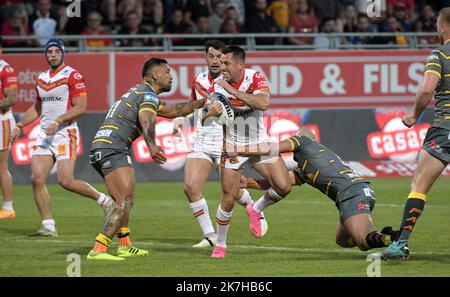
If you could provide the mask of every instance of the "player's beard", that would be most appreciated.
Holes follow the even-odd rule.
[[[52,69],[56,69],[62,65],[63,63],[63,59],[60,60],[57,64],[53,64],[47,59],[48,64],[50,65]]]
[[[169,92],[170,91],[172,87],[172,83],[171,82],[168,86],[161,89],[161,93],[164,92]]]

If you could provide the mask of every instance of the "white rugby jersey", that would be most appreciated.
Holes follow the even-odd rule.
[[[200,151],[217,155],[221,155],[223,144],[223,126],[214,121],[209,126],[202,126],[202,109],[198,109],[196,112],[196,134],[191,151]],[[191,98],[194,100],[200,100],[205,98],[213,80],[210,76],[208,71],[204,71],[197,75],[193,83],[191,93]]]
[[[38,78],[38,83],[36,88],[37,92],[37,100],[40,100],[42,104],[41,123],[41,128],[44,129],[59,116],[67,112],[72,106],[72,99],[86,95],[86,88],[82,75],[72,67],[66,65],[56,72],[52,73],[48,70],[40,74]],[[66,127],[76,127],[77,125],[75,121],[64,126]]]
[[[3,100],[5,97],[5,89],[13,87],[17,88],[17,78],[14,72],[14,69],[5,61],[1,59],[0,60],[0,100]],[[12,117],[12,113],[11,108],[8,108],[8,109],[4,111],[0,111],[0,121],[7,119],[11,117]]]
[[[235,116],[234,122],[230,125],[227,126],[225,140],[231,144],[242,145],[254,144],[264,142],[269,140],[266,128],[263,119],[263,111],[251,108],[243,102],[230,94],[222,87],[214,83],[213,83],[209,90],[210,93],[214,92],[218,92],[230,99],[234,110]],[[267,82],[260,72],[252,69],[246,68],[242,79],[238,82],[231,84],[231,86],[240,91],[249,94],[254,94],[263,93],[270,94]],[[222,75],[217,79],[224,79]]]

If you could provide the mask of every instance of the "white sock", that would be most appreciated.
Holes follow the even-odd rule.
[[[13,201],[4,201],[3,204],[3,209],[12,211],[14,210],[13,207]]]
[[[231,220],[233,211],[229,212],[226,212],[221,209],[220,204],[219,206],[216,214],[217,232],[217,241],[216,246],[219,246],[225,248],[227,247],[226,240],[228,231],[230,227]]]
[[[43,227],[44,227],[49,230],[53,232],[56,232],[55,221],[52,219],[46,219],[48,220],[43,220],[42,223]]]
[[[238,201],[239,204],[245,207],[250,203],[253,203],[253,199],[252,199],[250,194],[249,193],[246,189],[243,189],[243,194],[242,196]]]
[[[260,213],[267,207],[271,205],[276,203],[283,198],[283,197],[276,193],[274,189],[273,188],[269,188],[262,197],[255,202],[253,206],[253,210],[259,213]]]
[[[191,203],[189,203],[189,205],[191,209],[194,216],[197,220],[202,230],[205,237],[209,237],[215,234],[211,219],[210,219],[208,207],[206,200],[202,197],[199,201]]]
[[[100,195],[98,199],[96,200],[97,204],[102,205],[108,204],[112,199],[108,196],[103,193],[100,193]]]

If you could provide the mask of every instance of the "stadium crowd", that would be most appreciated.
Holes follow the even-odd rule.
[[[318,48],[329,48],[331,43],[361,45],[368,44],[408,44],[409,40],[400,32],[436,32],[436,16],[439,9],[450,6],[450,0],[381,0],[381,16],[372,18],[367,16],[367,6],[370,2],[363,0],[264,0],[245,1],[241,0],[80,0],[81,12],[80,17],[67,17],[66,8],[74,1],[62,0],[39,0],[35,1],[23,0],[0,0],[0,27],[2,36],[23,35],[21,36],[86,35],[126,34],[130,35],[156,33],[205,33],[266,33],[289,32],[305,33],[362,32],[398,32],[397,36],[387,37],[358,36],[352,37],[331,39],[325,36],[278,39],[274,38],[257,38],[257,44],[274,44],[312,45]],[[145,39],[130,39],[114,40],[106,39],[87,39],[87,47],[128,46],[145,46],[158,44],[159,40]],[[4,47],[24,47],[43,46],[48,40],[44,38],[31,38],[26,40],[5,40]],[[204,45],[204,39],[172,39],[173,45]],[[435,44],[439,42],[437,35],[419,37],[420,44]],[[227,43],[244,44],[246,39],[236,37],[223,40]]]

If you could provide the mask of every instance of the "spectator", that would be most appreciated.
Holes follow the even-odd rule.
[[[395,35],[397,36],[390,36],[378,37],[374,39],[374,43],[379,44],[383,44],[394,45],[392,44],[401,45],[406,45],[408,44],[408,40],[406,36],[399,34]],[[391,33],[395,33],[402,32],[403,30],[400,24],[397,19],[393,16],[389,16],[385,21],[386,32]]]
[[[278,31],[278,29],[272,17],[268,15],[266,11],[267,7],[267,0],[255,0],[255,11],[247,20],[247,24],[246,28],[248,33],[274,33]],[[256,44],[274,44],[274,38],[256,38]]]
[[[141,17],[137,11],[130,11],[126,16],[125,26],[117,33],[119,34],[130,35],[149,34],[151,33],[149,31],[141,27]],[[152,44],[146,37],[142,39],[123,39],[119,42],[121,46],[126,46],[139,47],[146,46]]]
[[[231,6],[226,9],[226,11],[224,21],[229,18],[233,19],[238,27],[237,27],[239,32],[241,31],[238,19],[238,14],[236,8],[233,6]],[[222,21],[221,28],[223,24],[223,22]]]
[[[350,4],[346,5],[342,13],[342,16],[338,21],[339,32],[354,32],[356,31],[357,23],[357,14],[355,6],[353,4]]]
[[[106,22],[107,27],[114,28],[115,24],[117,20],[117,16],[120,15],[123,20],[129,11],[137,11],[141,17],[143,14],[143,5],[142,0],[102,0],[100,4],[100,12],[107,16]]]
[[[420,15],[415,22],[414,26],[416,32],[429,32],[433,35],[427,36],[423,36],[419,37],[419,43],[424,44],[439,44],[439,37],[435,36],[436,28],[436,16],[430,4],[426,4],[422,6]]]
[[[282,32],[286,32],[289,22],[289,5],[287,0],[276,0],[271,3],[267,9],[267,11],[268,15],[272,17],[274,20],[276,24]]]
[[[144,16],[145,17],[149,18],[149,22],[148,23],[154,28],[154,32],[158,32],[164,22],[164,8],[163,4],[161,0],[144,0],[143,10]]]
[[[395,8],[399,5],[403,6],[405,10],[405,16],[406,20],[411,20],[413,19],[414,9],[414,0],[387,0],[387,10],[388,16],[391,16],[395,14]]]
[[[183,17],[183,13],[181,9],[175,9],[172,14],[170,22],[168,22],[166,26],[164,31],[165,33],[174,34],[184,34],[188,33],[189,25],[184,21]],[[177,45],[178,43],[178,45],[184,42],[186,38],[172,38],[172,44]]]
[[[211,32],[211,33],[216,34],[220,32],[220,28],[222,23],[225,18],[226,10],[225,2],[223,1],[216,1],[214,5],[214,9],[213,13],[208,19],[209,28]]]
[[[340,7],[340,2],[335,0],[316,0],[312,1],[314,12],[315,15],[319,21],[323,21],[325,19],[336,19],[339,17]]]
[[[197,19],[201,16],[209,17],[212,13],[211,3],[210,0],[188,0],[184,16],[185,22],[189,25],[195,28]]]
[[[3,36],[14,36],[12,35],[28,36],[29,34],[28,21],[28,17],[26,13],[23,9],[17,9],[12,12],[12,14],[9,20],[3,22],[1,30]],[[3,44],[6,47],[14,47],[29,46],[29,40],[4,40]]]
[[[59,18],[58,13],[58,8],[52,5],[51,0],[38,0],[35,14],[30,17],[30,32],[38,37],[45,36],[54,36],[58,31],[58,22]],[[34,40],[35,46],[41,46],[45,45],[48,39],[41,39]]]
[[[375,31],[374,27],[371,24],[367,15],[368,14],[359,14],[357,20],[357,24],[356,31],[354,32],[363,33],[371,33]],[[348,41],[353,44],[358,45],[362,45],[369,44],[373,43],[373,37],[371,36],[354,36],[348,38]]]
[[[409,20],[406,14],[405,7],[406,6],[402,3],[401,2],[397,3],[394,9],[394,15],[397,20],[400,24],[400,25],[405,32],[410,32],[411,30],[411,25]]]
[[[101,14],[96,11],[91,11],[87,17],[87,24],[84,30],[79,34],[84,35],[106,35],[109,33],[101,27],[102,18]],[[86,39],[86,45],[91,48],[102,47],[107,47],[112,45],[112,39]]]
[[[245,9],[245,5],[243,0],[224,0],[227,7],[234,7],[237,15],[237,19],[236,19],[239,26],[240,27],[244,26],[245,22],[246,13]]]
[[[299,0],[298,9],[295,14],[291,16],[289,23],[289,33],[318,33],[318,22],[316,18],[312,13],[312,8],[311,4],[309,0]],[[290,43],[296,45],[305,45],[313,43],[313,37],[292,37],[288,39]]]
[[[320,32],[324,33],[319,36],[315,37],[314,41],[314,45],[316,49],[322,50],[329,49],[333,49],[337,48],[340,44],[344,43],[342,39],[338,37],[327,36],[328,34],[337,32],[337,27],[335,19],[330,18],[326,18],[322,20],[320,28]]]
[[[194,28],[193,33],[200,34],[209,34],[211,33],[209,29],[208,20],[209,19],[205,16],[201,16],[197,18],[196,26]],[[187,45],[204,46],[204,45],[209,38],[195,38],[193,39],[187,39],[186,43]]]
[[[221,27],[220,33],[229,34],[239,35],[240,31],[239,30],[239,26],[234,18],[226,18],[223,23]],[[226,44],[239,44],[241,45],[245,43],[245,41],[243,38],[233,37],[225,37],[221,40]]]

